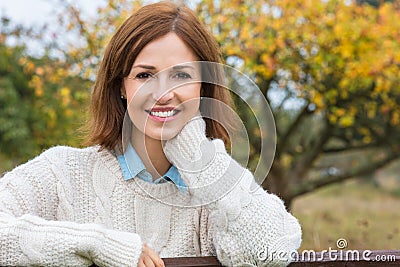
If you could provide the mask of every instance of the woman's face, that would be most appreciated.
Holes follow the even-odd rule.
[[[198,59],[190,47],[175,34],[171,32],[166,35],[147,44],[141,51],[134,62],[131,70],[129,76],[124,79],[124,88],[128,102],[128,112],[133,124],[133,138],[138,134],[144,134],[148,137],[159,140],[167,140],[172,138],[182,129],[186,122],[194,116],[199,111],[201,80],[201,74],[199,70],[199,64],[195,63]]]

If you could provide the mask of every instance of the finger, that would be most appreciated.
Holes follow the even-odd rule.
[[[164,267],[165,265],[164,266],[164,262],[159,256],[157,260],[153,260],[153,262],[154,262],[156,267]]]
[[[153,250],[149,247],[147,245],[147,247],[146,251],[154,263],[157,267],[161,267],[164,266],[164,263],[160,256]]]
[[[152,259],[153,258],[147,257],[144,258],[144,263],[146,267],[155,267],[155,265]]]
[[[145,267],[145,265],[142,258],[140,258],[137,266],[140,267]]]

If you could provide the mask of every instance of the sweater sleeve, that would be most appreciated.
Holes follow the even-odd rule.
[[[288,265],[300,246],[301,240],[301,229],[299,223],[291,214],[287,212],[283,203],[276,195],[267,193],[259,185],[255,184],[254,179],[250,171],[245,170],[245,174],[239,182],[229,193],[219,200],[209,205],[210,211],[210,223],[213,227],[210,229],[214,244],[217,256],[224,266],[241,266],[245,264],[268,266],[284,266]]]
[[[66,221],[56,221],[56,214],[58,202],[57,187],[57,178],[52,169],[54,167],[48,159],[57,155],[57,148],[53,148],[27,163],[16,168],[0,179],[0,266],[89,266],[94,263],[99,266],[136,266],[141,253],[142,245],[140,238],[137,234],[115,231],[96,224],[82,224]]]
[[[194,204],[207,205],[210,211],[209,220],[209,232],[218,258],[224,266],[262,265],[267,266],[284,266],[288,265],[293,254],[299,248],[301,241],[301,229],[298,222],[285,208],[282,201],[276,196],[268,193],[255,183],[252,173],[241,166],[227,153],[221,140],[215,140],[211,141],[204,137],[202,120],[193,120],[187,124],[178,136],[172,140],[167,142],[164,149],[168,158],[172,160],[178,167],[194,198]]]

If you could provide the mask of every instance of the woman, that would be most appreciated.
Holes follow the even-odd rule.
[[[17,266],[31,265],[50,266],[88,266],[94,263],[99,266],[163,266],[162,257],[197,256],[216,255],[223,265],[234,266],[269,264],[288,265],[289,253],[299,248],[301,240],[301,231],[297,220],[286,211],[281,200],[257,186],[256,190],[249,190],[254,183],[253,175],[230,158],[223,145],[229,142],[228,131],[218,122],[199,116],[208,107],[200,107],[201,98],[213,99],[229,105],[231,101],[228,91],[209,83],[201,83],[202,72],[196,62],[221,62],[217,44],[189,8],[163,2],[143,7],[124,22],[110,41],[99,69],[92,96],[89,147],[82,149],[58,146],[47,150],[39,156],[7,173],[0,181],[0,266]],[[179,86],[169,89],[163,87],[164,82],[176,82]]]

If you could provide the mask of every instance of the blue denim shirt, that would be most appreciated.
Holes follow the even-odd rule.
[[[167,182],[171,182],[175,184],[181,192],[185,192],[187,190],[187,186],[183,180],[177,168],[173,164],[169,169],[163,176],[153,181],[151,174],[147,171],[142,161],[137,153],[130,142],[124,154],[121,154],[117,156],[118,161],[122,170],[124,179],[127,180],[137,177],[147,182],[158,184],[159,183]]]

